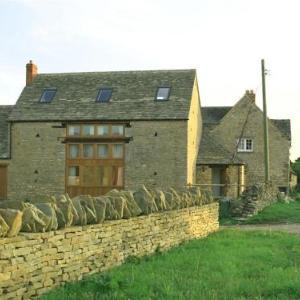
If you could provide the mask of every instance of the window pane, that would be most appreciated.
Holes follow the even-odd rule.
[[[83,144],[83,157],[86,158],[93,158],[94,155],[93,146],[92,144]]]
[[[97,169],[97,176],[96,176],[99,181],[100,186],[110,186],[111,171],[111,167],[109,166],[99,166]]]
[[[98,158],[107,158],[108,156],[108,149],[109,149],[107,144],[100,144],[96,147],[98,148],[97,153],[98,151]]]
[[[251,139],[247,139],[246,142],[246,150],[252,150],[252,140]]]
[[[159,89],[158,87],[156,98],[156,100],[168,100],[170,91],[170,88],[168,87],[160,87]]]
[[[102,136],[108,135],[109,133],[109,126],[107,125],[101,125],[97,126],[97,135]]]
[[[123,156],[123,144],[113,144],[112,147],[112,154],[113,158],[122,158]]]
[[[80,134],[80,126],[78,125],[69,125],[68,128],[68,135],[71,136],[79,136]]]
[[[88,136],[93,136],[94,134],[94,126],[92,125],[84,125],[83,128],[83,135]]]
[[[68,173],[68,185],[79,185],[80,182],[79,177],[79,166],[71,166],[70,168],[69,166]]]
[[[106,88],[102,89],[100,89],[96,99],[96,102],[108,102],[110,99],[112,95],[112,89]]]
[[[112,125],[112,135],[123,136],[124,134],[124,126],[122,125]]]
[[[120,167],[114,166],[112,170],[113,170],[112,179],[112,184],[113,186],[117,186],[119,187],[123,186],[123,167]]]
[[[43,93],[40,99],[40,102],[46,103],[50,103],[53,99],[56,93],[56,89],[45,89],[43,92]]]
[[[240,139],[239,141],[238,139],[238,144],[239,142],[238,146],[238,150],[241,150],[241,152],[244,148],[244,139]]]
[[[69,147],[69,157],[72,159],[78,158],[80,155],[80,148],[78,144],[71,144]]]

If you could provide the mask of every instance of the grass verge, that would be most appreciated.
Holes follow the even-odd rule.
[[[68,284],[40,298],[44,300],[69,299],[78,299],[82,300],[95,299],[227,299],[300,299],[300,250],[299,245],[300,237],[284,233],[245,232],[227,229],[211,235],[205,239],[191,241],[185,244],[166,252],[143,258],[131,258],[127,263],[106,273],[90,276],[78,283]]]
[[[265,208],[255,216],[251,217],[244,221],[238,221],[233,218],[220,218],[220,224],[223,225],[247,224],[285,224],[300,223],[300,201],[298,200],[296,201],[292,201],[288,203],[282,202],[278,202],[271,205]]]

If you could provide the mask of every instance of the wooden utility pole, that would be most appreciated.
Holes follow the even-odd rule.
[[[266,97],[265,78],[266,72],[264,64],[264,59],[262,59],[261,62],[262,81],[262,85],[263,105],[263,116],[264,136],[264,153],[265,173],[265,182],[269,182],[270,181],[269,162],[269,138],[268,127],[267,110]]]

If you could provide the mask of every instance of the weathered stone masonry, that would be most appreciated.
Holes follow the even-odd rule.
[[[65,145],[62,141],[66,134],[66,128],[56,128],[62,125],[58,122],[42,122],[26,123],[13,123],[12,128],[12,157],[8,167],[8,198],[20,200],[37,198],[41,195],[59,195],[65,193]],[[180,121],[137,121],[131,122],[131,127],[126,129],[126,136],[134,138],[125,147],[125,189],[136,189],[144,184],[150,187],[163,187],[168,186],[181,187],[187,184],[187,166],[188,156],[185,137],[187,132],[188,122],[180,119]]]
[[[37,296],[62,283],[80,279],[86,275],[103,271],[120,264],[129,256],[141,256],[153,253],[157,248],[165,250],[182,242],[192,239],[204,237],[218,229],[218,203],[214,203],[199,207],[195,207],[138,217],[127,220],[107,221],[102,224],[79,227],[73,227],[52,232],[31,234],[21,234],[17,237],[0,239],[0,299],[27,299]]]

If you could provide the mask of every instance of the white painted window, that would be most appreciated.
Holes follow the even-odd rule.
[[[237,140],[238,144],[238,152],[253,152],[253,140],[249,138],[242,138],[239,140]]]

